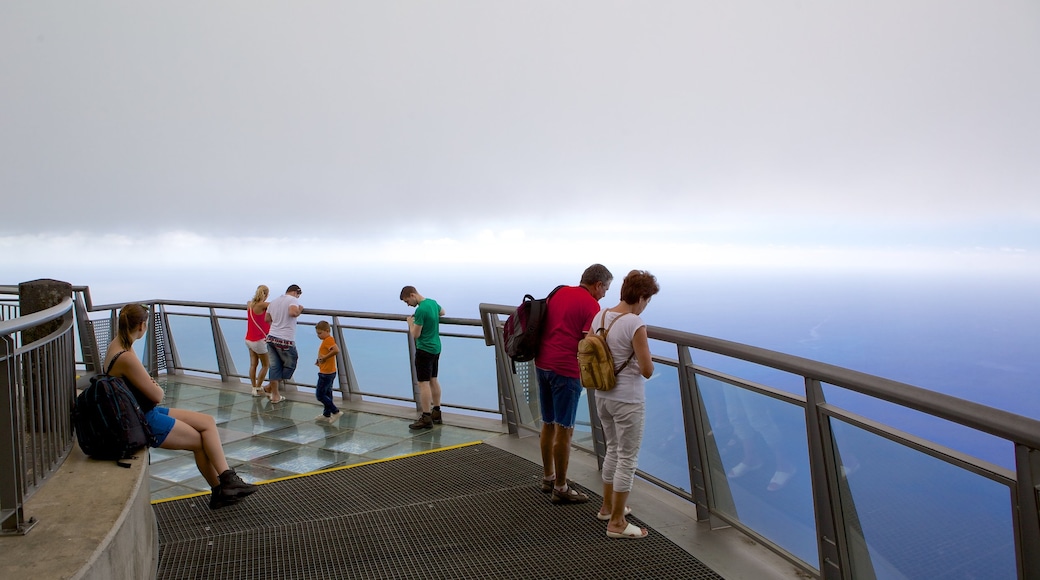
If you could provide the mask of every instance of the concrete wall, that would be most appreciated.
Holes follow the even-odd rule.
[[[0,537],[0,578],[39,578],[101,580],[155,578],[158,560],[158,536],[155,517],[150,502],[147,450],[142,450],[129,469],[117,466],[114,461],[97,461],[86,457],[76,445],[57,473],[26,502],[25,515],[39,521],[25,536]]]

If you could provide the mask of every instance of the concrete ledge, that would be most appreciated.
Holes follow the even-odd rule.
[[[25,515],[39,521],[26,536],[0,537],[0,578],[39,578],[101,580],[120,578],[155,578],[158,560],[158,537],[155,517],[150,501],[147,449],[142,451],[129,469],[119,467],[112,461],[98,461],[87,458],[76,444],[58,471],[26,502]]]

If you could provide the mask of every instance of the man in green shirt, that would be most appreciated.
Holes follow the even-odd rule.
[[[415,430],[432,428],[433,424],[440,424],[442,420],[440,405],[441,395],[441,388],[437,377],[441,343],[439,332],[439,320],[444,314],[444,310],[434,300],[421,296],[414,286],[404,286],[399,297],[409,306],[416,308],[414,315],[407,318],[410,336],[416,341],[415,367],[422,414],[409,428]]]

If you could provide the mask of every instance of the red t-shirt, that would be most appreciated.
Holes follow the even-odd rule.
[[[548,301],[546,317],[543,323],[542,343],[535,363],[538,368],[555,372],[560,375],[578,379],[580,375],[577,359],[577,346],[585,331],[589,328],[592,318],[600,309],[598,301],[582,286],[565,286],[557,291]]]

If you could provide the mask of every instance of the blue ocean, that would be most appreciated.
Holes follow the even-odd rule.
[[[721,268],[696,270],[656,269],[661,289],[642,316],[648,324],[735,341],[857,370],[1035,418],[1040,419],[1040,389],[1035,385],[1040,372],[1040,313],[1035,296],[1037,277],[1030,274],[970,275],[899,272],[888,273],[745,271]],[[72,283],[90,285],[95,303],[164,299],[245,303],[259,282],[269,285],[274,296],[294,282],[305,290],[300,302],[310,308],[405,314],[412,311],[397,298],[402,285],[411,284],[444,307],[448,317],[479,318],[479,303],[518,304],[526,293],[542,297],[558,284],[577,284],[582,268],[431,267],[423,268],[342,268],[322,273],[298,272],[276,280],[262,272],[231,269],[214,272],[157,272],[150,278],[109,276],[95,282],[86,271]],[[964,432],[916,413],[891,407],[847,391],[828,392],[828,400],[861,414],[1000,464],[1010,464],[1009,450],[994,446],[985,435]],[[802,378],[768,375],[761,382],[794,393],[803,393]],[[618,301],[621,280],[627,271],[613,268],[617,280],[601,304],[609,307]],[[710,355],[694,353],[694,362],[726,373]],[[676,358],[673,345],[654,343],[651,348],[657,355]],[[647,390],[648,406],[664,395],[656,392],[651,383]],[[194,341],[180,335],[177,342],[182,350]],[[442,358],[444,366],[453,364],[450,351]],[[385,372],[397,378],[400,369],[387,368]]]

